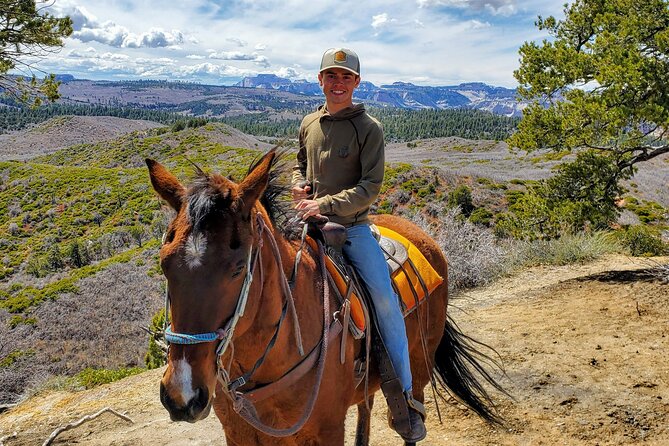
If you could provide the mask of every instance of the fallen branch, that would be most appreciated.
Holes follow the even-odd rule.
[[[4,441],[17,437],[17,432],[12,432],[14,433],[1,437],[0,438],[0,446],[4,446]]]
[[[13,408],[14,407],[18,405],[14,403],[11,404],[0,404],[0,413],[2,413]]]
[[[119,413],[112,409],[107,407],[94,414],[85,416],[77,421],[61,427],[57,428],[43,444],[42,446],[47,446],[51,444],[55,439],[59,435],[63,432],[77,427],[87,421],[90,421],[98,417],[104,413],[109,412],[131,423],[135,423],[132,419],[123,414]]]

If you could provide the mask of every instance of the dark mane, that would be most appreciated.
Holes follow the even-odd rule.
[[[298,237],[300,228],[296,223],[296,212],[292,203],[290,178],[291,172],[291,160],[287,149],[277,149],[277,154],[273,160],[268,185],[260,201],[263,206],[266,210],[274,226],[279,229],[286,238],[290,239],[294,239]],[[248,172],[252,171],[256,165],[260,162],[261,156],[258,157],[249,168]]]
[[[296,213],[292,202],[290,180],[291,165],[288,150],[278,150],[271,167],[268,185],[260,201],[267,212],[274,226],[280,230],[284,236],[290,239],[296,238],[300,229],[296,224]],[[229,180],[217,174],[207,174],[196,165],[196,176],[188,190],[187,195],[189,220],[195,232],[200,232],[211,216],[219,216],[229,211],[234,201],[231,189],[228,185]],[[257,165],[261,157],[259,157],[253,161],[248,171],[251,172]]]

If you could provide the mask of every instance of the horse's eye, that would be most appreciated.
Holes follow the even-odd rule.
[[[168,231],[163,234],[162,241],[163,246],[164,244],[172,242],[174,240],[175,232],[174,230],[169,229]]]
[[[244,261],[239,261],[232,273],[231,277],[234,278],[238,277],[244,270],[246,265]]]

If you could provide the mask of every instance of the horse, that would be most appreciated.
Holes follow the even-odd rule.
[[[372,359],[366,386],[356,379],[355,361],[365,342],[346,335],[347,327],[342,327],[338,304],[329,290],[319,253],[302,245],[299,238],[287,236],[276,220],[289,201],[279,199],[281,154],[273,148],[253,163],[244,179],[238,183],[221,175],[206,173],[198,167],[197,176],[188,188],[156,160],[146,160],[153,189],[177,213],[167,229],[160,251],[160,265],[167,280],[170,324],[166,337],[170,343],[166,369],[160,383],[160,399],[173,421],[195,422],[208,416],[212,408],[222,424],[227,446],[270,445],[344,445],[346,413],[350,406],[358,405],[356,445],[368,445],[373,395],[382,383]],[[501,421],[482,381],[500,388],[481,363],[480,352],[447,316],[448,286],[446,280],[406,320],[415,400],[423,403],[425,386],[438,380],[453,395],[489,422]],[[374,216],[375,223],[392,229],[413,242],[442,277],[447,278],[448,264],[437,243],[415,224],[393,215]],[[420,324],[426,329],[422,341],[419,335]]]

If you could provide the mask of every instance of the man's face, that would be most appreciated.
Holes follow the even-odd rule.
[[[319,82],[325,95],[327,104],[331,112],[333,107],[338,110],[352,105],[352,98],[354,90],[360,84],[360,77],[347,70],[340,68],[331,68],[325,70],[318,75]]]

